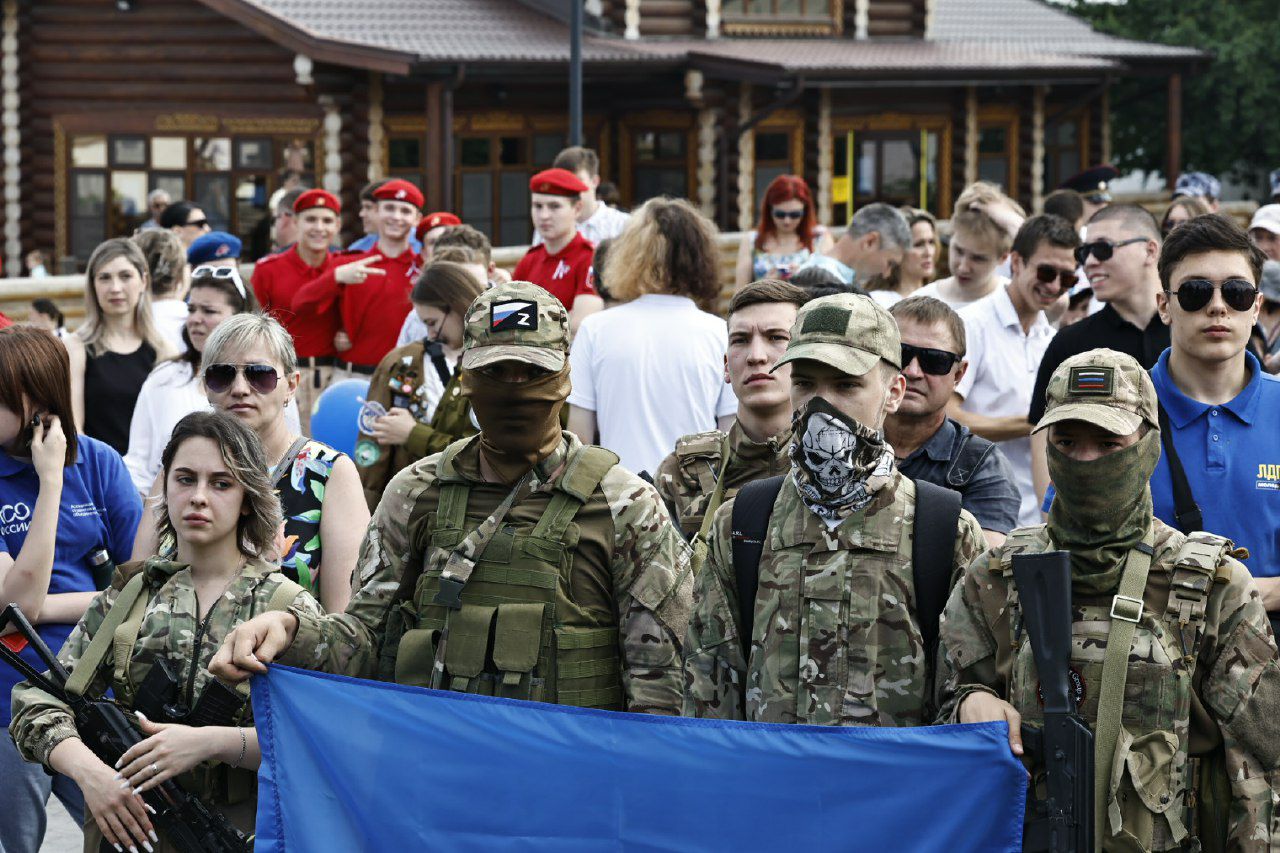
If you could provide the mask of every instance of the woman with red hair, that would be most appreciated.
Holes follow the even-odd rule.
[[[826,230],[816,222],[815,208],[809,188],[803,179],[794,175],[780,175],[770,183],[762,199],[760,219],[755,230],[747,233],[742,240],[735,272],[735,290],[751,281],[767,278],[788,279],[812,254],[827,251],[833,242]]]

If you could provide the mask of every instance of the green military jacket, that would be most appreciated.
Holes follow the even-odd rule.
[[[424,359],[424,345],[418,341],[393,350],[382,359],[372,377],[367,399],[391,409],[395,397],[408,397],[407,409],[418,422],[402,446],[383,446],[361,431],[353,454],[370,511],[375,509],[387,485],[395,474],[417,460],[440,451],[457,439],[474,435],[477,430],[471,419],[471,408],[468,398],[462,394],[460,369],[455,371],[434,411],[428,412],[424,396],[426,371],[435,372],[435,367]]]
[[[668,714],[680,713],[682,641],[687,627],[691,589],[690,552],[651,485],[615,464],[573,518],[573,540],[562,543],[570,550],[570,569],[560,581],[576,601],[606,594],[616,614],[624,704],[628,711]],[[299,627],[292,646],[280,657],[285,664],[362,677],[373,677],[395,667],[394,650],[384,647],[389,619],[406,566],[438,564],[443,556],[430,542],[429,529],[440,502],[436,454],[412,465],[393,477],[362,544],[354,581],[356,591],[345,613],[320,616],[299,611]],[[553,497],[552,486],[563,472],[563,462],[582,445],[577,437],[565,431],[560,449],[534,468],[533,491],[509,510],[503,525],[517,531],[537,524]],[[465,517],[470,530],[488,518],[509,493],[508,487],[484,481],[479,468],[479,438],[471,438],[452,457],[453,470],[471,484]]]
[[[833,531],[803,505],[790,474],[783,483],[772,513],[762,553],[749,656],[744,655],[737,624],[738,598],[731,553],[731,502],[720,507],[713,519],[707,566],[695,579],[694,608],[686,642],[685,715],[776,723],[835,725],[905,726],[932,723],[935,708],[922,638],[914,616],[914,584],[911,560],[915,510],[915,483],[896,472],[865,509],[851,514]],[[954,548],[955,578],[985,543],[976,520],[962,510]]]
[[[713,494],[723,459],[723,449],[727,441],[730,456],[725,472],[723,501],[731,499],[744,484],[790,471],[789,445],[792,438],[790,430],[761,442],[751,441],[736,419],[727,434],[716,430],[684,436],[677,441],[675,450],[661,462],[655,480],[655,486],[672,516],[688,539],[700,529]]]
[[[1122,727],[1115,753],[1103,850],[1186,850],[1197,830],[1189,795],[1196,762],[1188,760],[1222,743],[1230,792],[1227,849],[1280,850],[1280,741],[1275,724],[1280,707],[1280,666],[1270,626],[1257,589],[1244,566],[1231,557],[1229,541],[1198,532],[1189,547],[1186,536],[1154,519],[1153,554],[1140,620],[1134,636],[1122,708]],[[970,565],[947,604],[940,632],[940,721],[957,722],[960,703],[974,692],[984,691],[1010,702],[1033,726],[1042,719],[1038,676],[1027,635],[1019,629],[1019,609],[1010,560],[1014,553],[1040,553],[1054,548],[1046,528],[1042,525],[1015,531],[1004,545],[986,552]],[[1096,722],[1102,669],[1111,622],[1111,596],[1074,596],[1072,601],[1073,621],[1072,680],[1082,716],[1092,725]],[[1203,617],[1189,608],[1198,601]]]
[[[241,574],[212,606],[202,631],[197,598],[189,566],[152,557],[144,565],[146,603],[137,641],[121,679],[109,653],[86,689],[86,695],[97,696],[108,686],[122,705],[130,708],[138,689],[158,657],[169,659],[185,686],[188,675],[194,668],[194,697],[199,697],[212,677],[207,666],[229,632],[243,622],[265,611],[277,587],[288,581],[274,566],[258,559],[246,563]],[[24,760],[46,764],[55,745],[77,734],[70,709],[50,695],[24,682],[13,690],[10,732]],[[120,592],[115,585],[96,596],[57,656],[68,670],[73,672]],[[296,596],[291,611],[318,615],[323,611],[313,597],[304,591]]]

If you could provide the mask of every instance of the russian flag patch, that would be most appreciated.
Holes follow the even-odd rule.
[[[524,300],[507,300],[502,302],[496,302],[491,305],[491,317],[490,332],[509,330],[536,330],[538,326],[538,318],[537,303]]]
[[[1109,395],[1113,392],[1114,384],[1114,368],[1108,367],[1072,367],[1070,371],[1068,381],[1068,393],[1075,395],[1089,395],[1104,396]]]

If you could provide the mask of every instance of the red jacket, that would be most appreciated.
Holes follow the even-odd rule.
[[[299,313],[293,307],[294,298],[303,285],[330,270],[334,265],[334,254],[327,254],[319,267],[310,267],[293,247],[275,254],[262,258],[255,265],[251,282],[256,296],[264,311],[276,317],[292,335],[299,358],[333,356],[335,352],[333,341],[336,333],[341,327],[341,317],[336,305],[323,313]]]
[[[597,295],[592,270],[594,251],[594,245],[579,233],[575,233],[573,239],[555,255],[549,254],[544,243],[530,249],[517,265],[513,274],[513,280],[532,282],[539,285],[558,298],[565,308],[572,310],[577,294]]]
[[[362,284],[340,285],[334,276],[337,267],[380,253],[376,246],[372,252],[346,252],[333,255],[331,264],[324,274],[310,281],[298,290],[293,300],[293,310],[300,314],[323,314],[338,306],[343,328],[353,343],[351,349],[337,354],[340,359],[372,368],[395,346],[404,319],[412,308],[409,297],[413,284],[416,259],[414,252],[408,248],[395,258],[384,257],[372,267],[386,271],[384,276],[370,275]]]

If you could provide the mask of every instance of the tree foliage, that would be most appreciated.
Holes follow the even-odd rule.
[[[1072,0],[1072,11],[1089,21],[1099,31],[1129,39],[1199,48],[1214,55],[1197,73],[1183,78],[1183,170],[1201,170],[1220,175],[1232,174],[1246,179],[1280,166],[1280,112],[1273,89],[1280,80],[1280,3],[1275,0],[1125,0],[1120,6]],[[1117,167],[1164,173],[1166,162],[1167,76],[1139,77],[1119,81],[1112,91],[1113,148]]]

